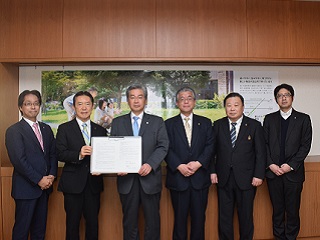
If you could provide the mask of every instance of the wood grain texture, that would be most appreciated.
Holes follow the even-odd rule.
[[[63,42],[63,57],[120,57],[124,58],[137,57],[151,57],[155,56],[155,0],[120,0],[116,1],[110,0],[95,0],[91,1],[83,0],[64,0],[64,7]]]
[[[31,1],[9,0],[0,0],[0,58],[54,58],[62,57],[62,18],[63,0],[35,0]]]
[[[192,58],[201,57],[246,57],[247,53],[246,10],[246,0],[237,1],[229,0],[200,0],[196,1],[190,0],[157,0],[157,57],[188,57]]]

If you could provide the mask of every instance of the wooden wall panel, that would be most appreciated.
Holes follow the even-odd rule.
[[[11,0],[0,0],[0,50],[0,58],[16,58],[20,59],[27,58],[62,58],[62,16],[63,0],[35,0],[31,1]]]
[[[320,239],[319,219],[320,211],[320,166],[319,155],[314,158],[318,162],[306,162],[306,180],[302,194],[301,215],[301,230],[299,235],[299,239]],[[116,186],[116,175],[105,175],[104,180],[105,188],[101,196],[101,207],[99,217],[99,239],[109,239],[118,240],[122,239],[122,215],[121,206]],[[272,232],[272,209],[270,201],[266,181],[262,186],[258,188],[254,204],[254,222],[255,226],[254,239],[259,240],[273,239]],[[49,208],[46,239],[51,240],[64,239],[65,233],[65,214],[63,204],[63,194],[57,191],[58,180],[54,182],[54,191],[49,200]],[[11,239],[11,233],[14,220],[14,202],[11,196],[11,183],[12,167],[1,167],[1,181],[2,195],[1,199],[2,205],[3,239]],[[171,203],[169,190],[164,187],[165,181],[165,176],[163,176],[163,188],[160,205],[161,223],[161,239],[166,240],[171,239],[173,227],[173,212]],[[216,186],[211,186],[209,194],[206,223],[205,229],[206,239],[214,240],[218,240],[218,234],[217,197]],[[239,238],[237,215],[235,215],[234,223],[235,229],[235,239]],[[143,230],[144,223],[141,209],[140,213],[139,226],[140,230]],[[82,221],[80,231],[83,240],[84,234],[84,221]],[[59,169],[59,174],[61,173],[61,169]]]
[[[288,1],[271,1],[251,0],[247,0],[248,35],[248,58],[290,58],[291,56],[290,50],[292,43],[292,32],[290,27],[290,6],[292,3]]]
[[[18,110],[17,101],[19,89],[18,90],[19,84],[19,68],[17,64],[0,64],[0,98],[1,108],[0,131],[0,160],[1,166],[11,166],[6,150],[5,145],[5,133],[7,128],[18,120],[19,114]]]
[[[237,1],[231,0],[200,0],[196,1],[192,0],[157,0],[157,36],[156,40],[157,48],[157,57],[176,58],[197,58],[201,57],[205,58],[234,57],[247,57],[247,42],[246,19],[246,0],[241,0]]]
[[[248,58],[253,58],[262,59],[266,58],[275,59],[311,59],[320,58],[320,2],[292,1],[270,1],[248,0],[247,8],[248,16]]]
[[[294,1],[290,12],[291,16],[291,25],[293,34],[291,48],[291,58],[301,58],[306,59],[311,58],[320,58],[320,2],[308,2]]]
[[[155,0],[116,0],[96,0],[92,1],[82,0],[64,0],[64,7],[63,44],[63,55],[66,59],[70,57],[115,58],[119,57],[126,58],[130,58],[134,57],[138,58],[155,57]]]

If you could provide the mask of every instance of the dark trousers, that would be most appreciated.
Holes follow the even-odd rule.
[[[188,240],[187,233],[188,217],[190,213],[191,222],[190,240],[205,240],[205,227],[206,211],[208,199],[208,188],[197,190],[191,187],[184,191],[180,191],[170,190],[172,203],[174,211],[174,221],[173,240]]]
[[[86,240],[98,240],[98,217],[100,206],[100,193],[93,194],[87,183],[83,192],[79,194],[74,194],[64,193],[64,206],[66,214],[66,240],[80,240],[79,232],[79,228],[80,222],[82,215],[84,216],[85,222],[86,231],[85,232]]]
[[[30,240],[41,240],[45,239],[46,226],[48,206],[48,201],[49,195],[44,190],[40,197],[35,199],[15,199],[15,203],[16,207],[15,212],[15,221],[12,233],[12,240],[27,240],[30,232]]]
[[[303,182],[292,182],[288,180],[285,176],[282,176],[271,179],[267,178],[269,193],[273,208],[273,213],[272,217],[273,223],[273,232],[275,239],[284,240],[294,240],[297,238],[300,228],[300,219],[299,214],[301,198],[301,194],[303,187]]]
[[[218,187],[218,199],[219,221],[219,240],[234,240],[234,228],[233,224],[234,212],[235,205],[237,207],[238,217],[239,224],[240,240],[252,240],[254,231],[253,216],[253,209],[254,199],[256,191],[255,186],[247,190],[241,190],[236,183],[232,170],[227,183],[224,187]]]
[[[123,240],[139,240],[138,223],[138,218],[140,203],[143,209],[145,222],[144,237],[145,240],[160,240],[160,215],[159,211],[160,207],[160,199],[161,193],[151,194],[146,194],[143,190],[140,184],[139,180],[137,175],[134,180],[134,182],[131,191],[127,194],[120,194],[120,198],[122,206],[123,216]]]

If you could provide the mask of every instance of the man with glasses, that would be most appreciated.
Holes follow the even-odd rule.
[[[188,239],[187,233],[188,219],[189,213],[191,218],[190,240],[205,239],[205,214],[207,206],[209,186],[211,186],[209,166],[212,158],[213,144],[212,123],[210,119],[194,114],[193,110],[196,104],[196,95],[193,89],[188,87],[184,87],[176,92],[176,104],[180,111],[180,114],[167,120],[166,125],[170,142],[168,154],[166,158],[167,166],[167,172],[166,187],[170,189],[171,199],[174,211],[174,227],[172,239],[179,240]]]
[[[274,89],[274,96],[276,101],[279,106],[279,111],[267,115],[264,120],[264,128],[267,147],[267,170],[266,174],[269,193],[273,208],[273,232],[275,239],[292,240],[296,239],[298,235],[300,227],[300,220],[299,213],[302,189],[305,178],[304,167],[304,161],[308,154],[311,147],[312,137],[312,129],[310,117],[306,114],[297,111],[292,108],[292,103],[294,99],[294,91],[293,87],[287,84],[281,84]]]
[[[57,169],[58,165],[55,153],[55,141],[53,133],[51,129],[47,124],[37,121],[37,117],[40,111],[41,101],[41,96],[39,91],[35,90],[25,90],[18,96],[18,106],[23,119],[7,129],[5,139],[6,148],[11,162],[14,168],[12,179],[12,190],[11,194],[15,202],[15,221],[12,233],[12,240],[21,239],[45,239],[49,194],[53,191],[52,185],[57,173]]]

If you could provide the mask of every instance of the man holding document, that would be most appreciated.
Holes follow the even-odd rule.
[[[142,165],[137,173],[118,173],[117,186],[122,206],[123,216],[123,240],[135,239],[139,239],[138,226],[138,216],[140,203],[142,204],[145,220],[145,226],[144,239],[153,240],[160,240],[160,216],[159,211],[161,190],[162,188],[161,163],[167,154],[169,142],[165,126],[163,119],[157,116],[151,115],[144,112],[145,105],[147,104],[147,89],[141,85],[132,85],[126,90],[127,101],[131,111],[129,114],[115,118],[112,125],[111,132],[111,136],[141,136],[142,140]]]
[[[81,91],[76,93],[73,99],[73,104],[76,116],[73,120],[60,125],[57,132],[56,141],[58,160],[65,163],[62,172],[58,188],[59,191],[63,192],[64,198],[64,207],[66,214],[66,239],[75,240],[79,239],[79,226],[82,215],[84,215],[86,228],[86,239],[91,240],[98,239],[98,216],[100,205],[100,194],[103,189],[103,180],[102,175],[95,176],[90,173],[90,164],[92,151],[91,142],[91,137],[98,136],[106,136],[106,130],[102,127],[89,120],[93,107],[93,97],[88,91]]]

